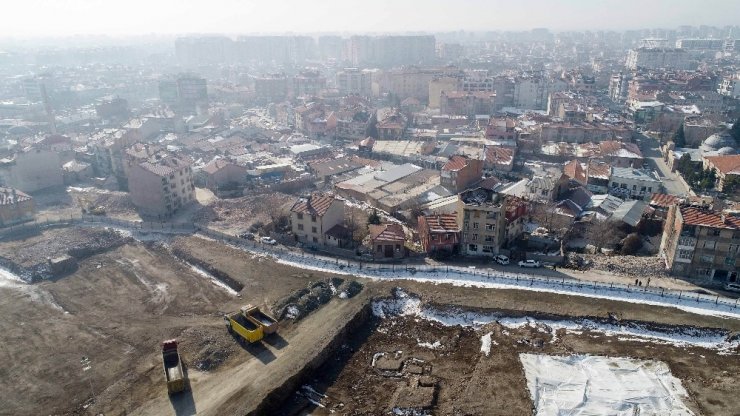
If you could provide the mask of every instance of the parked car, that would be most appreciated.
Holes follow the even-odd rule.
[[[519,261],[518,263],[519,267],[534,268],[538,268],[540,267],[540,263],[539,261],[531,260],[527,260],[523,261]]]
[[[260,241],[265,244],[272,245],[276,245],[277,243],[278,242],[274,239],[270,237],[261,237]]]
[[[724,289],[728,291],[736,292],[740,292],[740,283],[728,283],[724,285]]]
[[[510,264],[510,261],[508,257],[504,255],[497,255],[494,257],[494,261],[499,264],[502,265],[506,265]]]
[[[238,233],[238,237],[244,239],[250,240],[254,240],[255,238],[254,234],[250,232],[243,232],[239,234]]]

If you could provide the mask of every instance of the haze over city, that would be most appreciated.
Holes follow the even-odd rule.
[[[0,308],[0,415],[315,416],[368,415],[608,415],[737,416],[740,375],[740,10],[740,1],[410,0],[339,1],[137,0],[0,1]]]
[[[475,31],[508,30],[518,31],[541,27],[559,31],[578,30],[620,30],[646,28],[664,28],[700,22],[705,25],[723,26],[735,24],[740,13],[740,2],[728,0],[682,1],[662,0],[649,1],[631,0],[606,0],[602,1],[572,0],[555,1],[541,0],[508,1],[502,0],[434,0],[421,2],[413,0],[377,0],[370,3],[341,0],[327,0],[316,2],[301,0],[266,1],[242,0],[131,0],[127,1],[53,0],[11,1],[3,3],[4,22],[0,30],[0,37],[40,37],[82,35],[105,35],[112,36],[148,34],[225,33],[412,32]]]

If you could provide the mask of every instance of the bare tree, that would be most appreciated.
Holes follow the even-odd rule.
[[[587,228],[584,236],[589,243],[595,246],[597,250],[604,248],[613,248],[621,241],[624,236],[624,233],[616,222],[607,220],[602,221],[598,220],[594,220]]]

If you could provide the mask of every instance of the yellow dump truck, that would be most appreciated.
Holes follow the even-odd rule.
[[[263,327],[249,319],[240,311],[229,314],[223,316],[228,330],[231,334],[235,333],[242,338],[250,343],[256,342],[260,340],[264,337]]]
[[[260,310],[259,306],[247,305],[241,308],[241,312],[247,319],[262,327],[265,335],[267,335],[277,332],[279,324],[276,319],[268,314]]]
[[[162,342],[162,353],[165,378],[167,385],[168,393],[172,394],[184,391],[186,386],[186,378],[183,370],[182,363],[178,350],[178,342],[174,339],[173,339]]]

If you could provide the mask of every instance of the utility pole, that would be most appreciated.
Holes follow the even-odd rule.
[[[90,360],[87,356],[83,356],[80,361],[82,368],[83,373],[88,371],[92,369]],[[89,385],[91,392],[92,399],[92,403],[96,402],[95,401],[94,389],[93,388],[91,375],[88,379]]]

